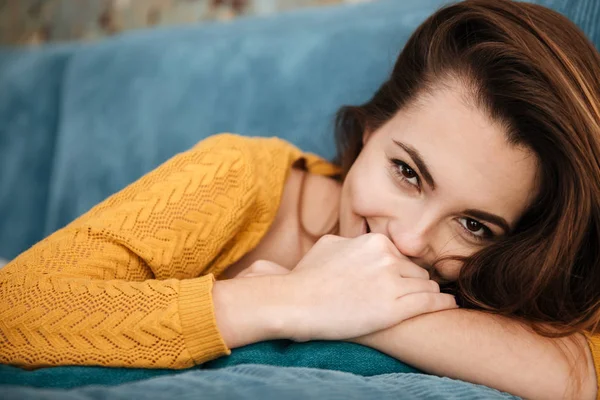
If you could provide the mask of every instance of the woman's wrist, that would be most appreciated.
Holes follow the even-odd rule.
[[[229,348],[235,348],[262,341],[268,340],[289,338],[288,330],[292,324],[290,320],[292,313],[284,300],[285,292],[282,276],[271,275],[247,278],[216,281],[213,288],[213,301],[218,330]]]

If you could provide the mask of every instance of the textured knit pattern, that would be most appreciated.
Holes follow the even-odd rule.
[[[110,197],[70,224],[37,244],[0,270],[0,362],[29,368],[56,365],[90,365],[182,369],[231,353],[217,330],[211,295],[214,277],[257,245],[273,221],[278,209],[285,181],[294,162],[300,158],[306,159],[307,169],[312,173],[332,175],[338,172],[334,166],[277,138],[251,138],[230,134],[219,134],[202,141],[192,149],[176,156],[116,194]]]

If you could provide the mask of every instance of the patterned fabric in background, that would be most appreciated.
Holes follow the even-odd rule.
[[[239,16],[262,15],[304,7],[370,1],[374,0],[0,0],[0,45],[37,45],[52,42],[61,42],[79,40],[95,40],[127,30],[157,26],[196,23],[204,21],[227,21]]]

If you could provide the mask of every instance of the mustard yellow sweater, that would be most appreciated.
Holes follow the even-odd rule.
[[[304,153],[285,141],[275,138],[251,138],[230,134],[219,134],[202,141],[189,151],[179,154],[126,188],[107,199],[73,222],[35,245],[0,270],[0,362],[29,368],[62,365],[100,365],[105,366],[184,369],[230,353],[217,329],[211,296],[214,278],[258,244],[276,216],[286,179],[294,162],[304,157],[308,171],[317,174],[332,175],[338,172],[336,167],[315,155]]]
[[[179,154],[116,194],[110,197],[70,224],[37,244],[0,270],[0,363],[31,367],[66,365],[97,365],[121,367],[165,368],[178,369],[187,368],[230,353],[217,329],[211,295],[214,278],[256,246],[266,233],[278,210],[285,181],[294,162],[304,157],[309,172],[331,176],[339,172],[335,166],[278,138],[251,138],[230,134],[219,134],[202,141],[189,151]],[[587,337],[593,353],[596,372],[600,371],[600,335]]]

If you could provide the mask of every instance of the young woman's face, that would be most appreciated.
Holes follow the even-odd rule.
[[[364,148],[350,170],[343,184],[340,202],[340,236],[354,237],[366,232],[366,222],[370,231],[386,235],[404,255],[430,272],[431,278],[439,282],[456,280],[462,263],[450,260],[439,262],[433,270],[433,263],[439,258],[446,256],[469,256],[510,232],[536,195],[537,157],[528,149],[508,145],[503,127],[493,123],[483,114],[464,103],[459,91],[439,90],[432,95],[420,98],[419,106],[401,110],[378,130],[364,135]]]

